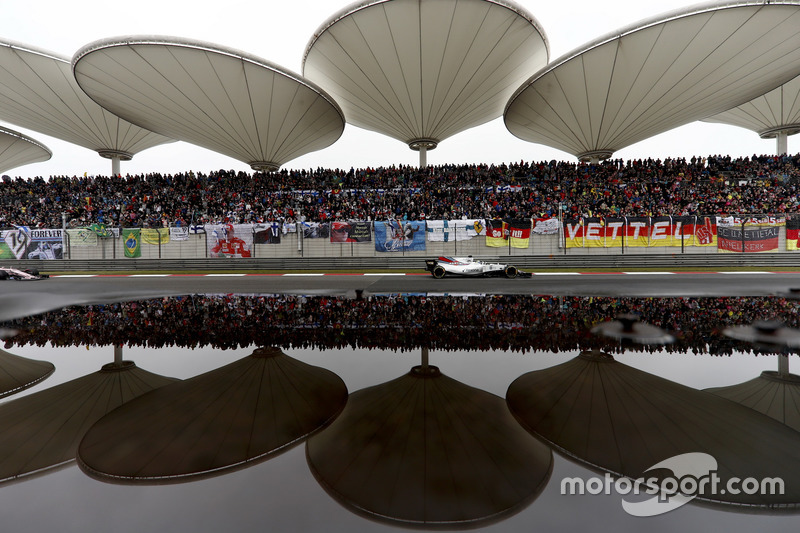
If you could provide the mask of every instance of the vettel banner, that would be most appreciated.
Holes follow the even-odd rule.
[[[717,231],[715,217],[679,216],[659,216],[657,217],[589,217],[565,219],[563,225],[566,248],[587,247],[609,248],[620,247],[662,247],[717,246]]]

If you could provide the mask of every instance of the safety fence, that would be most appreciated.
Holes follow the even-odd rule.
[[[136,263],[155,260],[200,260],[204,262],[222,261],[233,264],[238,260],[246,264],[252,260],[317,260],[371,259],[374,264],[400,264],[402,257],[416,259],[433,256],[514,257],[517,264],[524,258],[574,258],[586,262],[601,256],[603,262],[612,263],[614,257],[635,256],[748,256],[747,264],[757,263],[760,255],[786,255],[789,263],[796,260],[800,219],[791,216],[749,215],[741,217],[653,217],[509,220],[337,222],[327,224],[225,224],[188,228],[114,228],[42,229],[16,228],[1,232],[0,257],[4,262],[37,260],[80,261],[120,261],[129,263],[131,269],[141,268]]]

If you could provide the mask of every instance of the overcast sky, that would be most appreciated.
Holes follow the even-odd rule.
[[[49,50],[68,57],[85,44],[106,37],[153,34],[198,39],[239,49],[299,73],[303,53],[314,31],[332,15],[350,3],[326,0],[256,1],[229,0],[213,3],[178,0],[139,0],[135,3],[92,0],[21,2],[0,0],[3,31],[1,38]],[[663,0],[658,3],[624,0],[551,2],[516,0],[540,22],[550,42],[552,60],[596,38],[628,24],[695,3],[687,0]],[[618,151],[614,157],[631,158],[729,154],[733,156],[775,153],[775,140],[761,140],[756,133],[737,127],[697,122],[668,132]],[[428,164],[533,161],[556,159],[575,162],[574,156],[545,146],[522,141],[508,132],[501,118],[446,139],[428,155]],[[348,124],[342,137],[332,146],[288,162],[283,168],[344,168],[418,163],[418,155],[401,142]],[[201,171],[224,168],[250,171],[246,164],[208,150],[180,142],[152,148],[136,155],[132,161],[121,163],[122,173]],[[54,154],[48,162],[31,164],[8,171],[11,176],[110,174],[112,165],[93,151],[0,121],[2,126],[21,132],[45,144]],[[798,140],[789,137],[789,153],[797,152]]]

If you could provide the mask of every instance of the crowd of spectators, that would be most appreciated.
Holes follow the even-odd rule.
[[[796,212],[800,199],[800,154],[789,156],[757,156],[734,159],[726,155],[658,160],[607,160],[598,164],[559,162],[525,162],[497,165],[442,165],[420,169],[408,166],[355,169],[282,170],[274,173],[251,173],[220,170],[207,173],[151,174],[142,175],[27,178],[2,177],[0,184],[0,229],[20,225],[43,228],[80,227],[96,223],[122,227],[154,227],[227,222],[236,223],[349,220],[421,219],[532,218],[554,217],[562,210],[565,216],[622,216],[780,214]]]
[[[0,326],[18,330],[18,334],[6,341],[6,348],[27,344],[43,346],[130,345],[162,348],[166,346],[193,347],[208,346],[223,349],[269,346],[324,349],[369,348],[408,351],[425,347],[438,350],[507,350],[521,353],[600,349],[615,354],[631,347],[590,332],[593,326],[621,314],[634,313],[646,322],[663,328],[677,336],[673,345],[632,348],[637,350],[719,355],[753,351],[751,345],[722,336],[725,327],[750,324],[759,320],[779,320],[789,327],[798,327],[797,303],[780,297],[718,298],[638,298],[527,296],[502,295],[484,296],[429,296],[400,294],[353,299],[319,296],[279,295],[199,295],[70,308],[5,323]]]

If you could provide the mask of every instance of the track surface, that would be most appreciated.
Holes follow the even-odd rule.
[[[354,297],[360,294],[408,293],[457,294],[544,294],[560,296],[633,296],[637,297],[724,296],[761,296],[781,294],[800,285],[800,272],[671,272],[612,273],[541,273],[527,279],[481,278],[448,278],[437,280],[426,274],[324,274],[244,275],[240,274],[168,275],[57,276],[46,280],[31,282],[3,281],[0,285],[0,321],[75,304],[97,303],[175,295],[208,293],[340,295]]]

